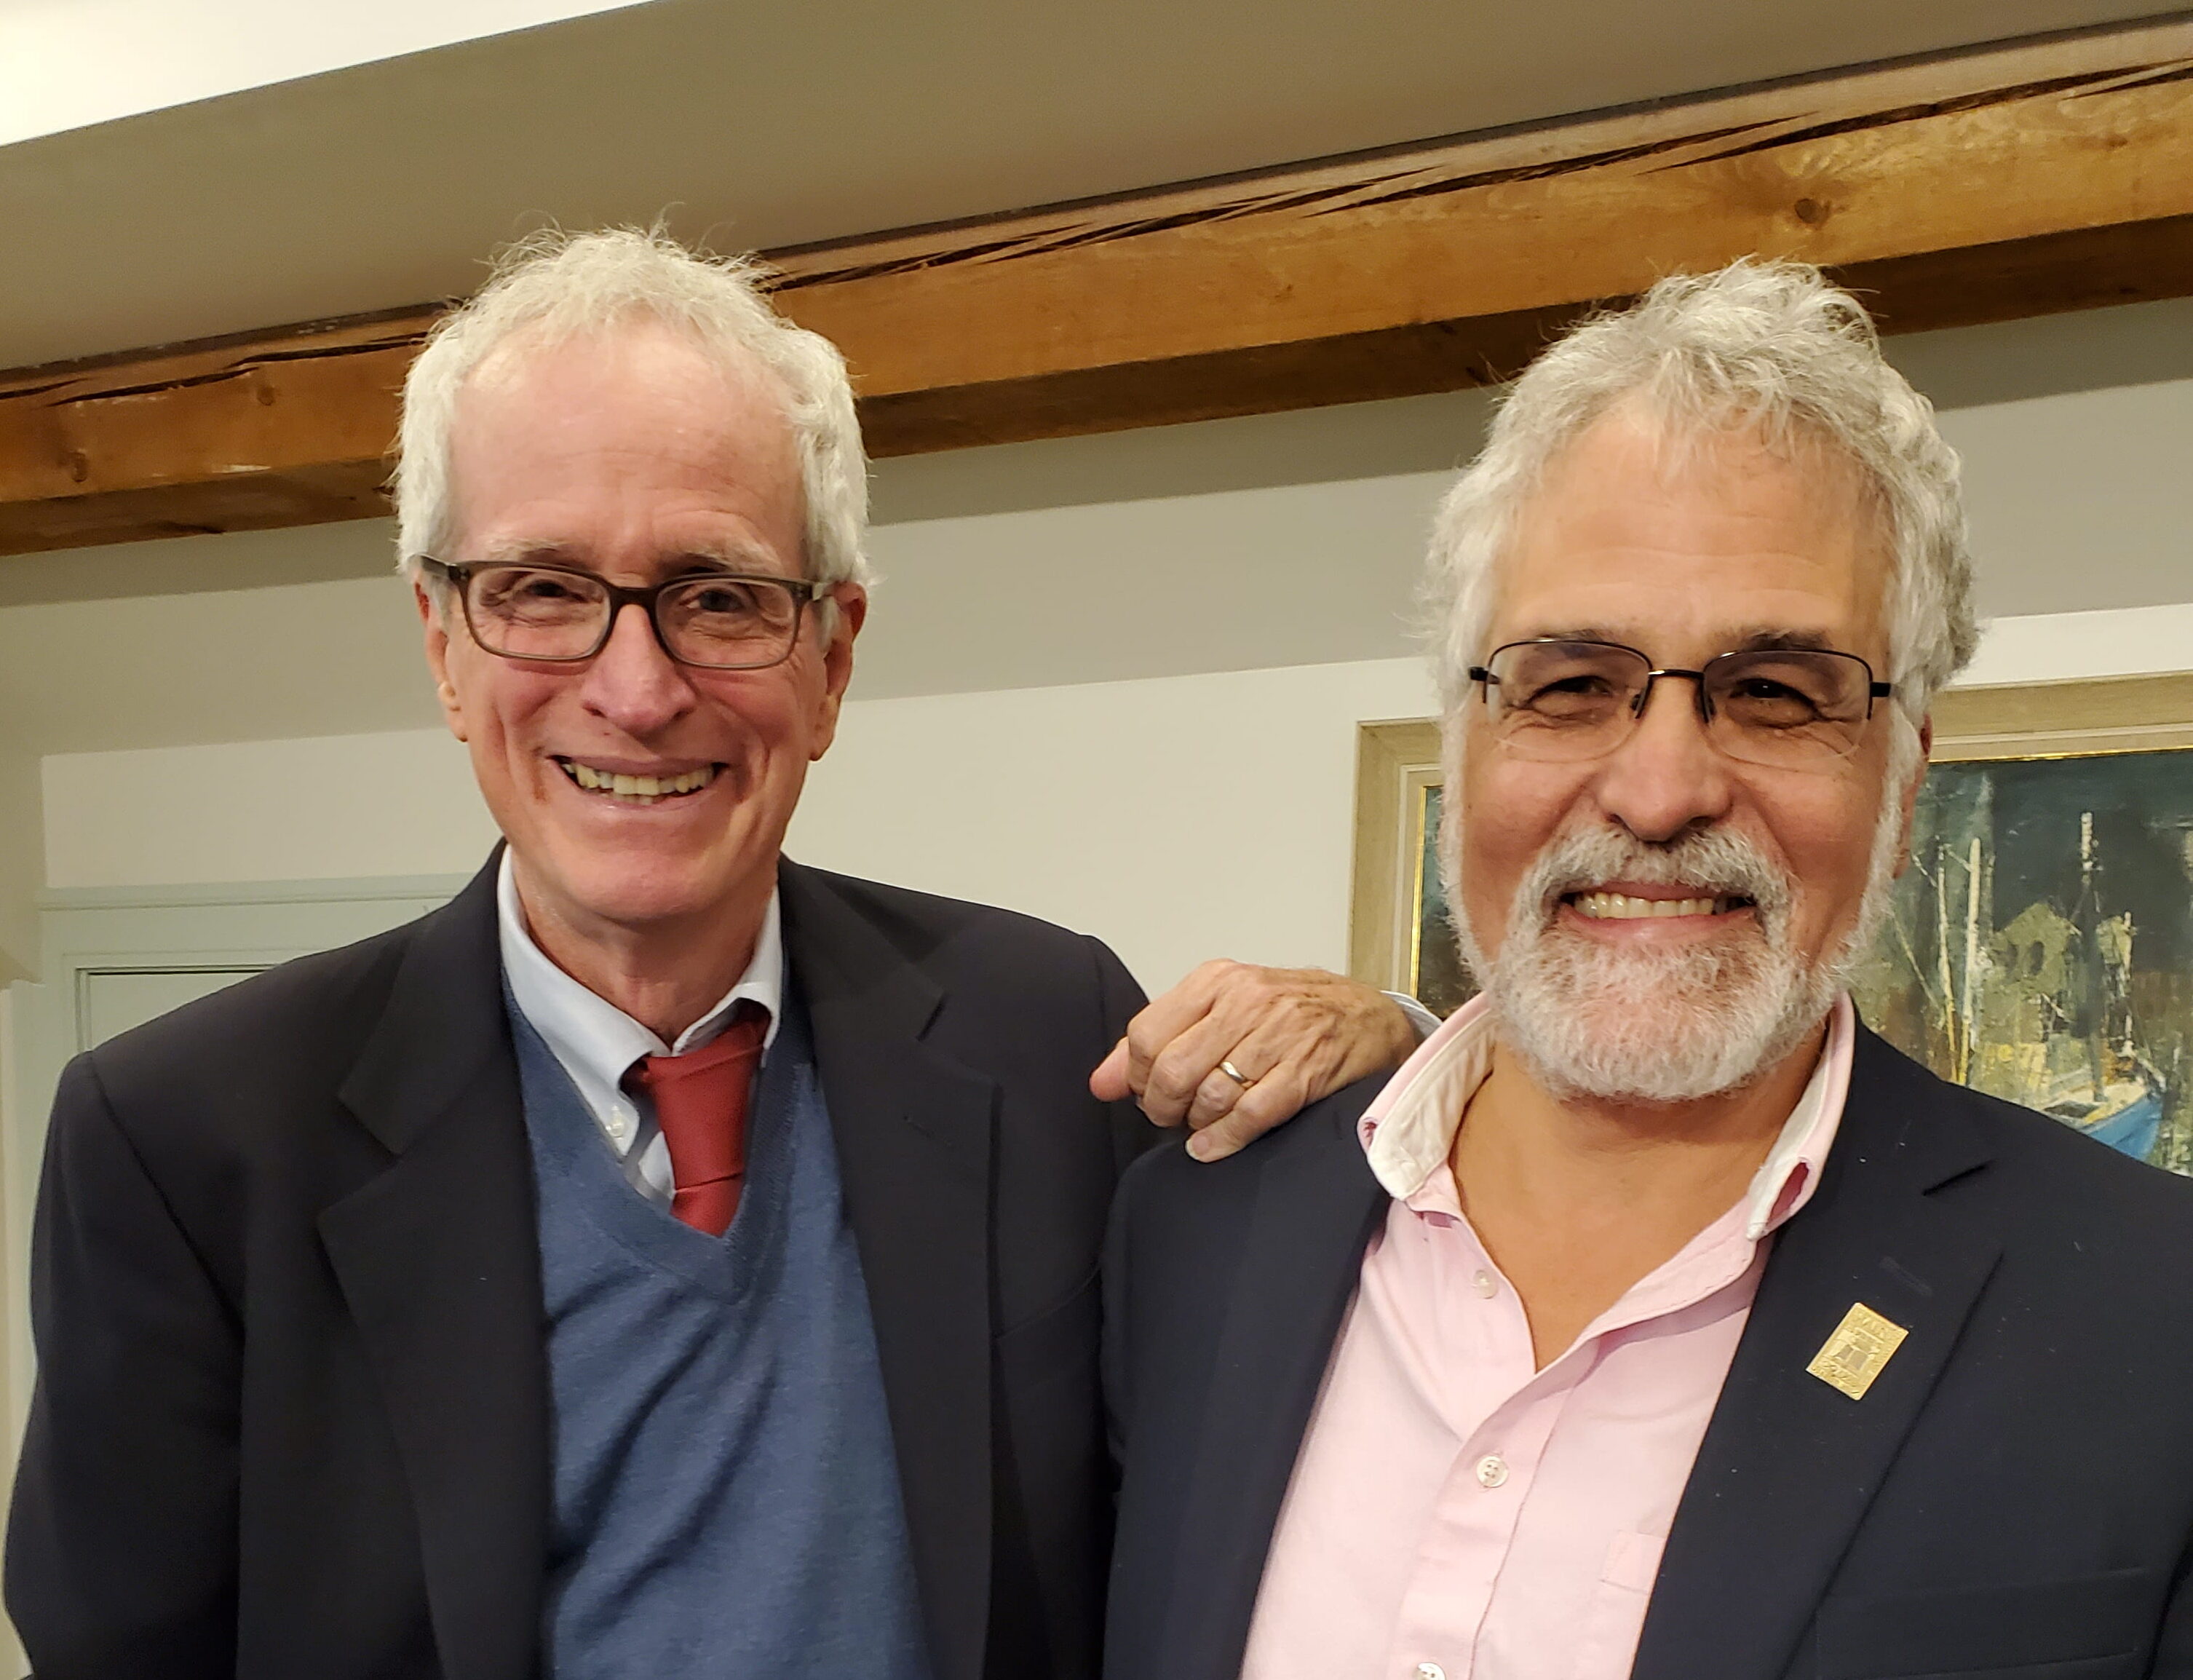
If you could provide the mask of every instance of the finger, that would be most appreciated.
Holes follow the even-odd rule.
[[[1222,1064],[1229,1061],[1251,1086],[1288,1054],[1326,1033],[1326,1012],[1304,996],[1291,974],[1233,964],[1212,1000],[1207,1014],[1163,1050],[1153,1064],[1152,1082],[1160,1086],[1166,1102],[1182,1101],[1186,1122],[1195,1128],[1212,1123],[1230,1111],[1245,1085],[1225,1074]]]
[[[1128,1075],[1131,1087],[1138,1093],[1145,1090],[1152,1065],[1158,1055],[1185,1030],[1208,1013],[1223,974],[1237,965],[1217,960],[1200,965],[1169,991],[1144,1006],[1129,1023],[1126,1036],[1129,1049]]]
[[[1121,1100],[1131,1094],[1129,1075],[1130,1047],[1127,1039],[1123,1036],[1092,1072],[1089,1082],[1091,1093],[1100,1100],[1112,1102]]]
[[[1184,1119],[1191,1129],[1201,1129],[1220,1121],[1234,1109],[1247,1092],[1265,1078],[1279,1063],[1280,1056],[1270,1046],[1272,1034],[1259,1032],[1234,1043],[1195,1087],[1194,1099]],[[1236,1079],[1226,1072],[1228,1064],[1243,1078]]]
[[[1398,1067],[1416,1047],[1415,1029],[1393,1001],[1367,986],[1336,976],[1316,976],[1246,1025],[1244,1039],[1234,1058],[1243,1072],[1285,1073],[1298,1083],[1305,1102],[1318,1100],[1360,1079]]]
[[[1256,1082],[1252,1077],[1247,1086],[1227,1074],[1222,1066],[1211,1071],[1195,1087],[1192,1102],[1183,1118],[1190,1130],[1200,1130],[1215,1123],[1231,1111]],[[1226,1058],[1239,1069],[1241,1064],[1233,1056]]]
[[[1226,1158],[1297,1112],[1304,1105],[1305,1088],[1286,1072],[1278,1071],[1258,1081],[1256,1087],[1243,1094],[1227,1115],[1203,1129],[1192,1132],[1186,1145],[1189,1153],[1199,1161],[1209,1162]]]
[[[1213,1091],[1205,1102],[1205,1087],[1213,1082],[1232,1086],[1218,1070],[1220,1061],[1230,1055],[1242,1038],[1241,1029],[1216,1012],[1197,1020],[1158,1052],[1152,1059],[1145,1082],[1138,1093],[1145,1113],[1162,1125],[1174,1125],[1188,1120],[1199,1104],[1203,1104],[1206,1120],[1221,1110],[1212,1104],[1223,1100]]]
[[[1276,1077],[1283,1086],[1316,1092],[1325,1088],[1343,1052],[1337,1036],[1320,1021],[1284,1008],[1263,1018],[1228,1052],[1225,1058],[1251,1081],[1246,1088],[1225,1076],[1222,1067],[1200,1086],[1186,1121],[1192,1128],[1201,1129],[1236,1113],[1251,1092],[1263,1088]],[[1268,1096],[1251,1112],[1262,1112]],[[1291,1109],[1274,1116],[1286,1119]]]

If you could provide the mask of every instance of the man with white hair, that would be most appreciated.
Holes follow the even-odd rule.
[[[1125,1097],[1194,1125],[1205,1155],[1400,1055],[1413,1040],[1394,1004],[1337,977],[1211,966],[1152,1009],[1103,945],[1027,918],[804,869],[779,855],[808,765],[830,745],[866,611],[863,460],[844,365],[832,346],[776,316],[747,266],[698,260],[660,237],[613,232],[541,241],[438,327],[407,385],[398,499],[402,545],[441,702],[507,844],[449,907],[384,937],[278,969],[109,1042],[73,1063],[57,1097],[34,1247],[39,1382],[10,1523],[7,1603],[42,1680],[674,1680],[726,1676],[987,1680],[1094,1674],[1110,1500],[1096,1382],[1097,1254],[1116,1176],[1153,1135]]]
[[[1125,1179],[1107,1260],[1107,1380],[1124,1476],[1106,1658],[1117,1680],[1774,1680],[1777,1676],[2193,1676],[2193,1188],[2026,1111],[1939,1081],[1864,1029],[1844,989],[1901,866],[1936,694],[1974,645],[1956,461],[1852,300],[1798,266],[1749,263],[1659,284],[1635,307],[1582,325],[1526,373],[1442,511],[1431,566],[1449,797],[1440,846],[1463,953],[1483,988],[1389,1082],[1369,1080],[1217,1167],[1190,1173],[1155,1156]]]

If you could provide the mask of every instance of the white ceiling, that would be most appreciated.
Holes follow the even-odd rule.
[[[297,3],[297,0],[0,0],[0,145],[472,39],[613,9],[638,0],[374,0],[374,3]]]
[[[489,248],[549,218],[579,226],[656,217],[732,247],[784,245],[1265,166],[1726,85],[2153,13],[2154,0],[1847,0],[1832,6],[1726,0],[1122,0],[1040,6],[1021,0],[656,0],[653,3],[283,82],[0,147],[0,368],[404,304],[471,288]],[[83,83],[95,72],[60,61],[16,68],[20,78]],[[239,51],[235,32],[202,26],[193,47]],[[135,0],[203,25],[207,6]],[[143,66],[125,31],[111,49],[117,65]],[[329,11],[323,0],[279,0],[286,10]],[[12,0],[30,16],[60,0]],[[426,0],[400,0],[402,16],[426,14]]]

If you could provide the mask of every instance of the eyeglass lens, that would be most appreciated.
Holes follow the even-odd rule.
[[[1871,711],[1870,668],[1855,656],[1816,650],[1769,650],[1726,653],[1706,662],[1699,679],[1710,739],[1729,758],[1776,767],[1824,767],[1855,752]],[[1648,681],[1653,681],[1651,663],[1635,650],[1590,641],[1548,641],[1514,644],[1497,650],[1488,662],[1488,694],[1503,743],[1519,755],[1543,760],[1580,760],[1612,751],[1635,726]]]
[[[604,585],[581,573],[518,565],[482,567],[469,576],[466,605],[474,635],[489,651],[508,657],[558,661],[584,659],[600,649],[610,630],[612,603]],[[656,597],[654,616],[672,657],[687,664],[718,668],[753,668],[776,663],[788,653],[797,631],[800,601],[791,588],[761,579],[701,576],[671,584]]]

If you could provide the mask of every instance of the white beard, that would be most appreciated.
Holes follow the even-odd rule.
[[[1656,1103],[1687,1102],[1739,1088],[1776,1066],[1821,1023],[1871,942],[1887,907],[1902,830],[1900,804],[1891,794],[1874,836],[1866,886],[1854,925],[1834,949],[1809,962],[1791,941],[1792,913],[1802,890],[1752,841],[1734,830],[1711,829],[1664,846],[1646,844],[1612,827],[1577,832],[1549,844],[1517,888],[1500,953],[1488,962],[1460,909],[1455,921],[1463,954],[1483,988],[1505,1044],[1525,1059],[1549,1091],[1607,1100]],[[1612,880],[1692,886],[1700,896],[1749,897],[1755,922],[1688,949],[1619,950],[1564,928],[1560,915],[1564,894]]]

